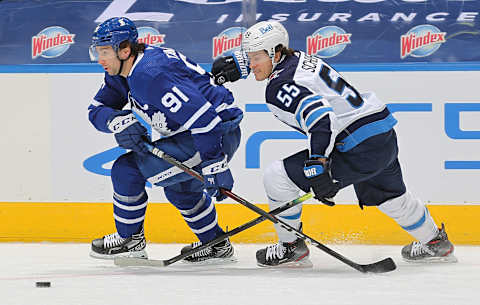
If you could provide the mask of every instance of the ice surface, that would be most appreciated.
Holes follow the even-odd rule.
[[[310,269],[261,269],[255,265],[255,251],[264,245],[235,245],[238,263],[220,266],[195,266],[179,262],[163,268],[143,267],[121,268],[113,265],[112,261],[99,260],[88,257],[89,244],[42,243],[38,244],[4,243],[0,245],[2,256],[0,273],[0,304],[5,305],[23,304],[70,305],[174,304],[245,305],[267,304],[282,305],[324,304],[409,305],[465,305],[478,304],[480,295],[480,247],[456,246],[456,255],[459,261],[455,264],[412,264],[401,261],[399,246],[334,245],[328,246],[357,263],[370,263],[391,256],[399,266],[395,271],[383,274],[363,274],[329,256],[315,247],[311,247],[311,257],[314,267]],[[162,245],[149,243],[146,250],[151,258],[166,259],[178,254],[182,245],[176,244]],[[35,288],[35,281],[51,281],[51,288]]]

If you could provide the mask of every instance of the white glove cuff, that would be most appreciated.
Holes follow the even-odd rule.
[[[241,75],[241,79],[246,79],[248,76],[250,72],[249,62],[248,57],[245,52],[241,51],[236,51],[233,53],[233,57],[235,61],[237,68]]]
[[[220,173],[225,171],[228,170],[228,165],[227,158],[226,155],[223,159],[223,160],[216,162],[202,168],[202,174],[204,175],[208,175]]]
[[[111,121],[107,123],[108,129],[114,133],[117,133],[121,132],[128,127],[138,121],[133,113],[129,113],[131,114],[120,116],[114,117]]]

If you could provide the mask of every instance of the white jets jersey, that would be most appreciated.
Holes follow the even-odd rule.
[[[312,156],[323,156],[328,157],[334,148],[340,151],[348,151],[369,137],[388,131],[397,123],[384,104],[372,93],[361,94],[343,79],[341,75],[321,59],[312,55],[308,55],[303,52],[295,52],[294,56],[286,56],[275,68],[269,78],[269,82],[266,89],[266,99],[268,107],[277,118],[286,124],[308,136],[310,145],[310,152]]]

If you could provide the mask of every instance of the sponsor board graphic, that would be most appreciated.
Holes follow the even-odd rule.
[[[45,28],[41,31],[35,36],[32,37],[32,60],[40,56],[46,58],[53,58],[58,57],[65,53],[69,49],[70,45],[75,43],[74,40],[75,34],[71,34],[68,30],[62,27],[58,26],[53,26]]]
[[[401,36],[401,42],[400,57],[403,59],[408,56],[417,57],[425,57],[430,55],[434,53],[439,49],[442,44],[446,42],[446,32],[441,32],[441,30],[434,26],[426,24],[417,26],[411,29],[405,34]]]
[[[306,37],[306,50],[308,55],[316,55],[322,58],[328,58],[333,57],[341,53],[345,49],[348,44],[351,44],[351,38],[352,34],[347,32],[343,29],[337,26],[328,26],[317,29],[312,35]]]
[[[137,28],[138,32],[138,37],[137,41],[140,43],[144,43],[149,45],[160,46],[164,44],[165,42],[165,34],[160,34],[160,32],[156,29],[152,27],[139,27]]]
[[[212,38],[212,48],[213,46],[212,58],[214,59],[220,56],[224,56],[232,54],[232,53],[241,49],[242,37],[243,33],[247,30],[243,27],[231,27],[233,28],[228,28],[222,32],[218,35]]]

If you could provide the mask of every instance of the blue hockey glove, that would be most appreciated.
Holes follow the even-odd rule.
[[[241,78],[246,79],[250,72],[249,64],[247,55],[243,52],[239,51],[235,51],[232,56],[220,57],[215,60],[212,66],[211,74],[213,74],[215,83],[218,85],[222,85],[226,82],[234,82]]]
[[[314,193],[314,198],[329,206],[334,206],[335,204],[332,198],[336,195],[340,188],[338,182],[334,182],[331,176],[330,167],[330,163],[328,159],[324,164],[322,161],[311,159],[305,161],[304,166],[304,173],[307,178],[311,183],[311,188]]]
[[[130,149],[133,151],[140,153],[150,153],[145,145],[145,138],[148,138],[148,134],[146,128],[140,124],[133,114],[130,110],[124,110],[120,111],[108,121],[107,125],[110,131],[112,131],[119,146],[126,149]]]
[[[215,197],[217,201],[222,201],[228,197],[220,192],[220,188],[226,189],[230,191],[233,187],[233,178],[231,173],[228,167],[227,158],[225,155],[220,158],[206,161],[202,162],[202,173],[204,177],[205,181],[205,187],[207,192],[210,196]]]

